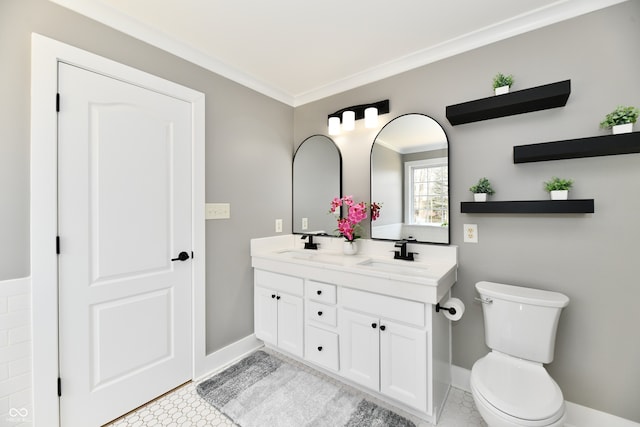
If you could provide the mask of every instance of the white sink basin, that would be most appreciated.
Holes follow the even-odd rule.
[[[278,252],[278,254],[289,259],[293,259],[338,265],[342,265],[344,262],[344,256],[335,254],[337,255],[322,253],[320,253],[314,250],[285,250]]]
[[[425,264],[413,264],[408,261],[387,261],[373,260],[369,259],[357,264],[360,266],[366,267],[375,270],[396,274],[419,277],[430,277],[434,274]]]

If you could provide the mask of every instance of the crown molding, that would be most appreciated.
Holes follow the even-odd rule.
[[[88,2],[84,0],[49,0],[59,5],[74,11],[179,57],[290,106],[296,107],[404,72],[505,39],[630,0],[561,0],[549,5],[446,41],[440,44],[365,70],[303,93],[293,94],[268,84],[217,59],[203,53],[119,12],[111,7],[99,2]]]

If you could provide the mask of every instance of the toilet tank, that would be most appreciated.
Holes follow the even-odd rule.
[[[542,363],[550,363],[553,359],[557,326],[562,308],[568,305],[569,301],[568,297],[560,293],[517,286],[483,281],[476,284],[476,288],[483,302],[483,308],[485,332],[485,341],[488,347],[515,357]]]

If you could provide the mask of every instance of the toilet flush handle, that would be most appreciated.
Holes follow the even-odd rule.
[[[489,304],[493,303],[493,300],[490,298],[480,298],[476,297],[473,299],[481,303],[485,304]]]

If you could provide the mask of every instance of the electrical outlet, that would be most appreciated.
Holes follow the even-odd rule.
[[[205,208],[205,219],[230,219],[230,203],[206,203]]]
[[[281,219],[276,219],[275,222],[275,231],[276,233],[280,233],[282,232],[283,224],[283,220]]]
[[[302,230],[307,230],[308,228],[308,218],[304,217],[306,218],[302,218],[302,224],[301,226]]]
[[[477,224],[464,224],[464,242],[469,243],[478,243],[478,228]]]

